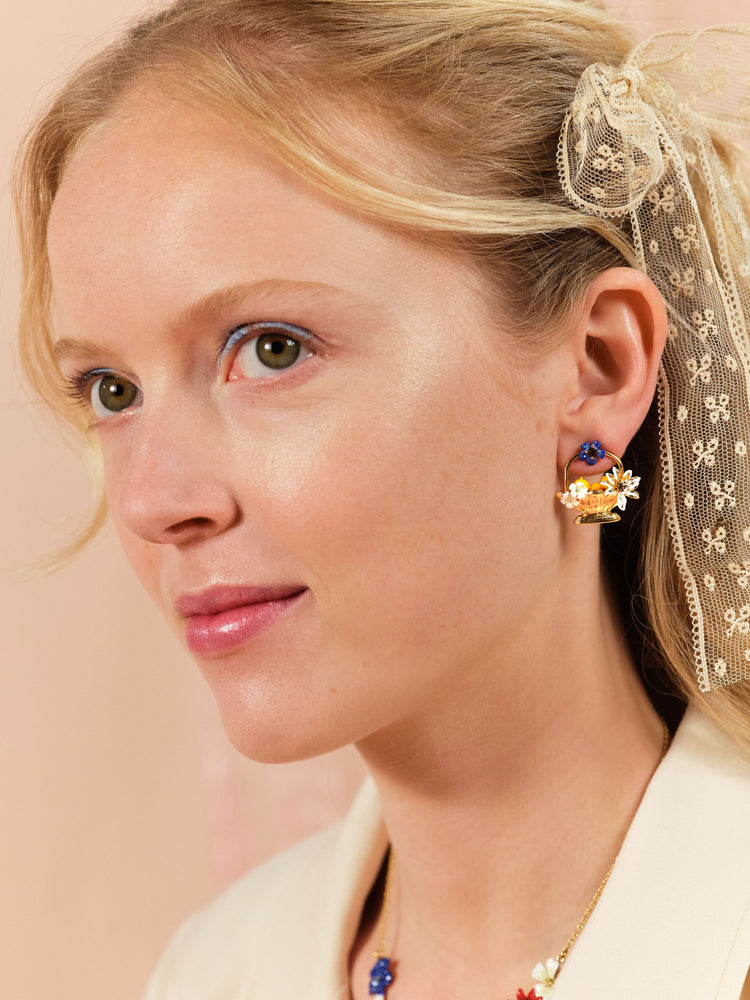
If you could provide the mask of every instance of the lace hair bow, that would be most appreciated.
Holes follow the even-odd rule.
[[[583,73],[562,129],[558,157],[560,179],[568,199],[584,213],[614,220],[630,245],[636,265],[652,279],[666,302],[670,325],[659,381],[660,446],[665,500],[675,555],[687,593],[699,683],[704,691],[750,677],[750,241],[748,223],[736,185],[742,182],[731,176],[717,154],[712,135],[750,133],[750,28],[731,27],[659,34],[638,46],[619,68],[594,63]]]

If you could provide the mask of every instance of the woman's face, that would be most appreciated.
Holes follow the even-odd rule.
[[[153,100],[89,136],[67,167],[52,213],[49,241],[53,286],[53,325],[63,372],[86,400],[103,455],[106,493],[126,556],[211,685],[233,742],[251,757],[275,761],[317,753],[445,708],[458,691],[498,664],[543,588],[558,546],[553,497],[555,459],[555,403],[548,363],[519,364],[469,268],[453,257],[364,220],[319,194],[226,121],[201,110]]]

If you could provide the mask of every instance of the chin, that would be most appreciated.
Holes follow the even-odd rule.
[[[285,711],[274,708],[259,711],[256,707],[216,698],[223,727],[231,743],[240,754],[258,763],[271,764],[290,763],[308,759],[331,752],[355,741],[348,732],[343,732],[342,727],[321,725],[321,716],[326,713]]]

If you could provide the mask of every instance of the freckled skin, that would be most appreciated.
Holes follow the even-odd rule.
[[[529,396],[524,385],[555,386],[555,378],[514,359],[508,332],[498,328],[470,270],[458,260],[367,222],[321,196],[223,120],[200,110],[152,103],[127,120],[111,122],[83,144],[68,166],[53,209],[49,238],[56,336],[91,339],[101,350],[96,364],[129,374],[143,390],[143,404],[98,424],[109,505],[128,560],[181,639],[185,624],[172,607],[176,596],[218,583],[297,583],[309,590],[292,613],[242,647],[200,661],[232,739],[243,752],[260,759],[287,759],[324,751],[426,712],[438,716],[456,695],[504,663],[505,652],[535,618],[540,601],[560,583],[559,514],[554,508],[557,399],[549,389]],[[216,341],[238,323],[277,319],[309,328],[322,342],[313,357],[274,380],[230,378],[216,367]],[[338,289],[331,297],[279,290],[196,327],[176,323],[184,308],[219,287],[271,280]]]

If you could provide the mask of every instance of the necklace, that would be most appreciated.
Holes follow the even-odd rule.
[[[550,996],[552,988],[573,945],[580,935],[597,904],[608,882],[617,861],[617,856],[610,866],[569,939],[557,958],[550,958],[545,962],[538,962],[531,974],[535,982],[528,994],[520,987],[516,995],[516,1000],[541,1000]],[[391,960],[386,951],[386,939],[388,912],[390,904],[392,880],[394,865],[394,853],[391,846],[389,853],[378,934],[377,948],[374,953],[375,963],[370,972],[369,993],[375,1000],[385,1000],[387,991],[394,979],[394,974],[390,967]],[[665,755],[669,746],[671,735],[666,723],[662,719],[663,739],[661,758]]]

